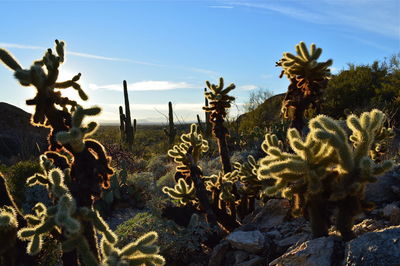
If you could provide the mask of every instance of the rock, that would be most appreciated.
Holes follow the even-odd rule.
[[[265,235],[270,238],[275,240],[279,239],[283,238],[282,237],[281,233],[277,230],[273,230],[273,231],[266,232]]]
[[[230,247],[230,245],[228,241],[222,240],[219,244],[215,246],[211,254],[208,266],[221,266],[225,255]]]
[[[266,265],[267,261],[266,262],[266,258],[259,256],[253,255],[253,256],[250,260],[237,264],[233,265],[236,266],[259,266]]]
[[[327,237],[323,237],[307,241],[296,245],[289,249],[286,253],[269,263],[270,266],[274,265],[283,266],[326,266],[337,265],[341,260],[340,250],[342,250],[342,242],[338,237],[334,236]]]
[[[276,242],[277,250],[278,253],[282,253],[286,251],[289,247],[294,245],[298,243],[301,243],[311,238],[310,234],[302,233],[298,234],[292,235],[291,236],[284,238]]]
[[[286,199],[271,199],[267,201],[264,207],[257,212],[252,213],[244,219],[243,223],[248,224],[246,223],[256,224],[257,228],[262,231],[267,231],[280,224],[285,220],[291,209],[289,201]]]
[[[346,244],[345,255],[345,265],[353,266],[357,265],[372,265],[376,266],[399,265],[400,261],[400,226],[392,226],[379,231],[366,233]]]
[[[266,241],[264,236],[260,231],[256,230],[254,231],[236,231],[227,236],[226,239],[234,248],[247,251],[251,253],[256,253],[261,251],[265,248],[264,246]]]
[[[239,250],[235,252],[234,255],[235,260],[235,264],[238,264],[245,261],[247,258],[248,260],[249,254],[247,252],[240,250]]]
[[[388,204],[383,209],[383,213],[384,217],[388,218],[391,223],[394,224],[399,224],[400,222],[400,209],[397,205],[393,204]]]
[[[388,222],[381,220],[366,219],[362,221],[362,222],[355,225],[354,225],[352,229],[354,233],[358,236],[368,232],[372,232],[373,231],[382,229],[388,226]]]
[[[390,203],[397,200],[399,198],[398,194],[394,193],[393,186],[397,186],[400,182],[400,175],[397,173],[400,172],[400,167],[396,167],[391,171],[380,177],[379,177],[377,182],[368,184],[365,191],[365,200],[374,202],[378,204],[378,205],[386,203]]]

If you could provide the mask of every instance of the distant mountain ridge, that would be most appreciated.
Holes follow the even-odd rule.
[[[39,149],[42,151],[46,150],[47,142],[46,137],[50,130],[46,128],[33,127],[30,123],[31,114],[30,114],[19,108],[10,104],[4,102],[0,102],[0,163],[8,165],[12,164],[20,160],[25,160],[36,157],[40,154]]]

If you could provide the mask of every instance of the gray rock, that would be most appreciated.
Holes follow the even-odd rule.
[[[245,261],[247,258],[248,260],[249,255],[248,253],[242,250],[237,250],[239,251],[235,251],[234,256],[235,260],[235,264],[238,264]]]
[[[393,204],[388,204],[383,209],[383,213],[384,217],[388,218],[391,223],[394,224],[399,224],[400,222],[400,209],[397,205]]]
[[[341,245],[341,241],[338,237],[334,236],[327,237],[323,237],[307,241],[296,245],[289,249],[286,253],[269,263],[270,266],[276,265],[279,266],[329,266],[334,265],[338,263],[335,259],[341,261],[340,257],[340,252],[336,252],[339,250],[342,250]]]
[[[365,191],[365,197],[366,201],[371,201],[376,203],[379,205],[385,203],[390,203],[394,201],[400,197],[393,191],[393,187],[396,187],[400,182],[400,176],[398,172],[400,172],[400,167],[396,167],[391,171],[380,177],[379,177],[377,182],[368,184]]]
[[[280,224],[285,220],[291,209],[289,201],[286,199],[269,199],[263,208],[256,212],[245,218],[243,222],[248,223],[256,224],[257,228],[262,231],[267,231]]]
[[[266,262],[266,258],[259,256],[253,255],[253,257],[246,261],[242,262],[238,264],[233,265],[235,266],[259,266],[266,265],[267,261]]]
[[[345,255],[345,265],[354,266],[372,265],[376,266],[399,265],[400,263],[400,226],[392,226],[379,231],[366,233],[346,244]]]
[[[208,266],[221,266],[225,255],[229,249],[230,247],[229,242],[228,242],[224,240],[219,243],[219,244],[215,246],[211,254]]]
[[[256,253],[262,251],[264,248],[265,242],[265,237],[260,231],[256,230],[257,231],[236,231],[227,236],[226,239],[234,248],[247,251],[251,253]]]
[[[284,238],[278,241],[276,241],[276,244],[277,252],[281,253],[286,251],[289,247],[294,245],[298,243],[301,243],[311,238],[310,234],[302,233],[298,234],[292,235],[291,236]]]

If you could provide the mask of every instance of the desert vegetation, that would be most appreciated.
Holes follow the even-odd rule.
[[[290,83],[285,95],[273,95],[261,90],[251,96],[245,113],[234,120],[227,115],[235,100],[233,82],[227,85],[222,77],[216,83],[205,81],[203,122],[198,114],[196,124],[175,124],[172,100],[168,102],[168,124],[164,126],[142,126],[131,116],[127,83],[123,82],[124,102],[115,113],[120,126],[102,126],[95,122],[84,123],[84,117],[94,121],[102,106],[85,107],[63,95],[63,91],[75,89],[83,102],[89,98],[79,84],[80,73],[66,81],[59,81],[59,68],[68,52],[63,41],[56,40],[54,50],[50,49],[28,68],[23,68],[9,51],[0,48],[0,60],[12,71],[17,82],[35,90],[36,96],[25,103],[36,107],[29,122],[34,126],[47,129],[40,133],[48,140],[40,155],[29,154],[0,166],[0,265],[269,265],[292,265],[296,263],[284,260],[305,241],[325,241],[332,244],[331,266],[345,262],[352,265],[347,250],[366,233],[375,230],[398,230],[390,234],[400,234],[400,181],[398,172],[398,144],[400,67],[398,54],[383,61],[361,66],[350,65],[333,76],[330,70],[333,60],[318,62],[323,50],[312,43],[309,48],[302,41],[295,46],[296,54],[285,52],[275,65],[282,68],[281,77],[286,76]],[[385,174],[393,176],[390,186],[393,197],[385,201],[370,196],[369,187]],[[386,260],[390,262],[400,259],[393,251],[393,258],[387,256]],[[364,228],[363,223],[374,224]]]

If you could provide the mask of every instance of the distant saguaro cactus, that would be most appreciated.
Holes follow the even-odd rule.
[[[205,125],[204,134],[206,138],[209,138],[211,135],[212,131],[212,127],[210,119],[210,113],[207,111],[205,111]],[[209,106],[208,98],[205,95],[205,107],[208,108]],[[207,92],[207,88],[204,88],[204,95]]]
[[[120,123],[121,139],[128,144],[129,149],[131,149],[133,144],[134,138],[136,131],[136,119],[133,120],[133,124],[132,126],[130,108],[129,104],[129,100],[127,84],[126,80],[124,80],[123,83],[124,96],[125,108],[125,113],[124,115],[122,106],[119,107],[120,121]]]
[[[169,102],[168,105],[169,112],[168,113],[168,119],[169,123],[168,128],[165,128],[164,131],[165,135],[168,137],[168,141],[169,145],[172,145],[174,143],[177,131],[177,130],[174,124],[173,115],[173,111],[172,102]]]
[[[296,47],[297,56],[285,51],[282,59],[275,64],[283,68],[282,72],[280,76],[281,78],[285,74],[291,83],[288,88],[288,90],[282,104],[282,112],[285,118],[288,118],[292,120],[290,127],[295,128],[300,132],[304,126],[304,113],[310,106],[316,110],[316,113],[319,113],[320,104],[323,89],[327,86],[328,78],[330,74],[329,66],[331,66],[333,61],[330,59],[325,62],[316,62],[322,52],[322,48],[317,48],[315,44],[311,44],[309,52],[304,42],[300,42]]]

